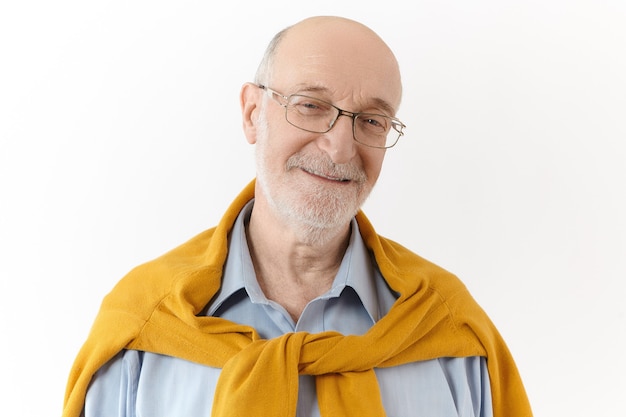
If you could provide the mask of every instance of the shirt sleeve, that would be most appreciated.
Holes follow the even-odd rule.
[[[476,417],[493,417],[490,383],[487,366],[487,359],[483,357],[469,357],[467,358],[440,358],[439,360],[446,378],[459,416]]]
[[[377,368],[376,372],[384,406],[389,416],[409,416],[418,415],[429,416],[482,417],[493,417],[489,377],[486,364],[486,359],[482,357],[470,357],[462,358],[444,357],[432,360],[415,362],[399,366],[387,368]]]
[[[141,368],[141,352],[130,350],[120,352],[99,370],[94,376],[87,392],[83,413],[83,417],[135,417],[138,380]]]

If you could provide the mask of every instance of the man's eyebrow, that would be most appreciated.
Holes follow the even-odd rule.
[[[395,108],[385,100],[380,98],[373,98],[370,100],[373,104],[373,107],[381,109],[384,113],[388,115],[395,116]],[[316,93],[329,94],[330,90],[326,87],[311,85],[299,85],[296,86],[298,93]]]
[[[373,100],[376,104],[374,105],[379,108],[380,108],[389,115],[395,116],[395,109],[386,101],[382,99],[378,98],[374,98]]]
[[[330,90],[328,88],[320,86],[310,85],[306,84],[296,85],[296,91],[298,91],[298,93],[306,92],[310,92],[323,93],[329,94]]]

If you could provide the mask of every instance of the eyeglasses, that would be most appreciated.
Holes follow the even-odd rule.
[[[360,144],[370,147],[382,149],[393,147],[404,133],[403,131],[406,126],[398,119],[380,114],[351,112],[339,108],[329,102],[305,95],[297,94],[286,96],[263,85],[257,85],[262,89],[281,106],[285,108],[285,118],[288,123],[302,130],[314,133],[325,133],[331,130],[340,116],[346,116],[352,118],[353,139]]]

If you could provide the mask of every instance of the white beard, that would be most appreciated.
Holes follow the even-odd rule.
[[[257,167],[257,183],[272,209],[289,224],[301,241],[310,244],[323,244],[342,232],[356,214],[369,195],[372,187],[367,181],[366,175],[362,168],[354,164],[334,164],[324,152],[313,154],[297,153],[291,156],[279,172],[273,171],[269,165],[268,133],[267,120],[262,110],[258,120],[256,157]],[[312,181],[296,181],[292,178],[295,173],[289,171],[303,169],[310,172],[351,180],[350,184],[336,184],[338,185],[316,183]]]

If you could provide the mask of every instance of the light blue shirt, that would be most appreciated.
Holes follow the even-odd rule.
[[[234,225],[230,238],[228,258],[224,269],[222,287],[206,308],[205,314],[253,326],[263,338],[273,338],[288,332],[303,331],[313,333],[331,330],[346,334],[363,334],[390,309],[397,296],[385,283],[361,238],[357,222],[353,219],[350,242],[331,289],[325,294],[311,301],[305,308],[298,321],[294,322],[283,307],[265,297],[257,281],[246,241],[245,224],[254,202],[250,202],[242,211]],[[83,417],[173,417],[210,416],[214,392],[221,369],[208,367],[177,358],[145,352],[127,350],[120,353],[99,370],[88,388]],[[430,417],[492,417],[490,386],[485,357],[443,358],[411,363],[395,367],[375,369],[383,403],[388,417],[425,416]],[[313,376],[300,375],[297,417],[320,417]]]

